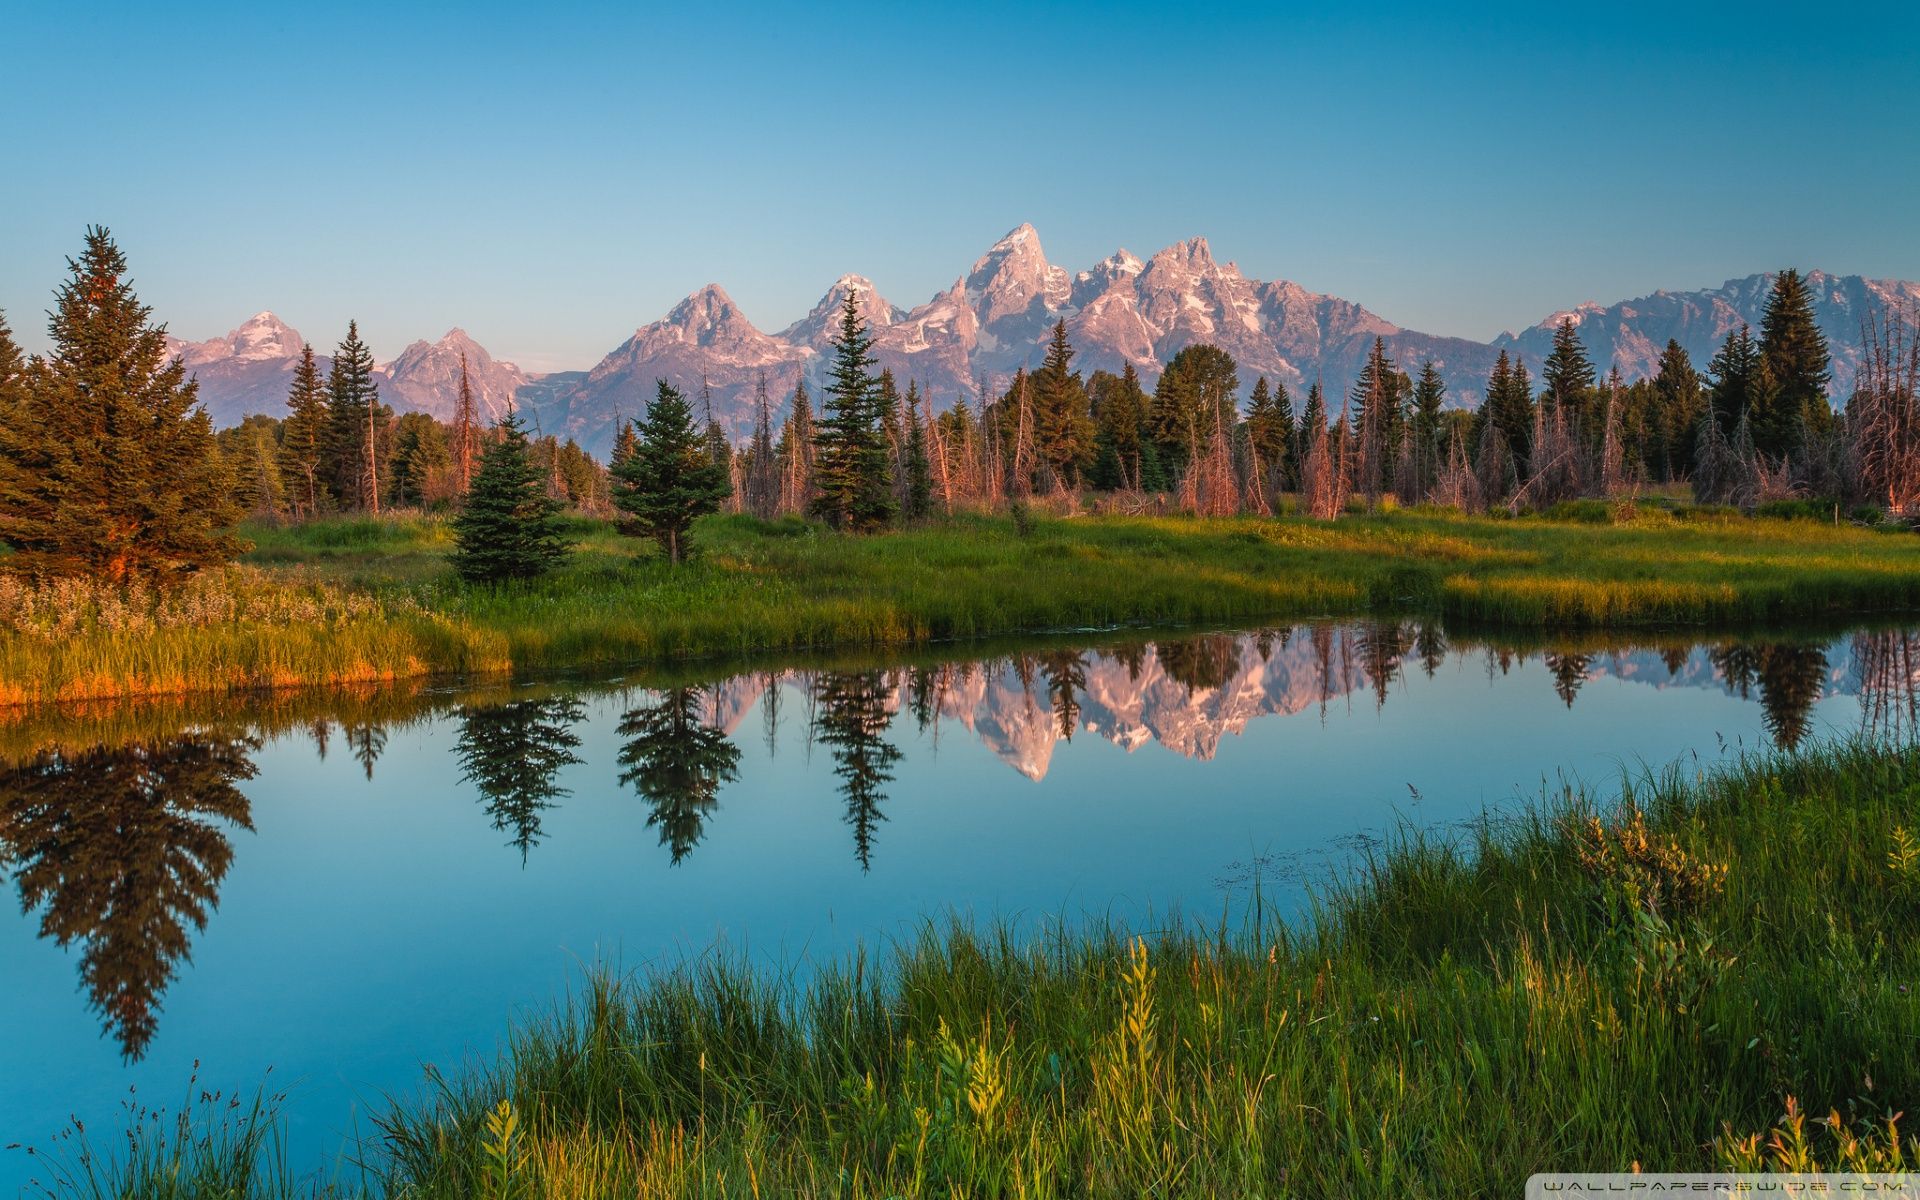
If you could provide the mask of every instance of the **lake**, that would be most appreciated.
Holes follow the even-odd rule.
[[[929,650],[889,660],[857,657],[582,678],[429,685],[0,714],[0,871],[18,906],[0,921],[0,1142],[41,1143],[77,1115],[110,1147],[125,1102],[176,1109],[191,1087],[282,1091],[297,1160],[322,1164],[392,1096],[418,1092],[425,1062],[448,1068],[494,1053],[510,1023],[563,997],[595,963],[641,968],[717,951],[794,973],[955,914],[986,922],[1236,920],[1255,896],[1288,914],[1401,825],[1451,830],[1576,778],[1612,790],[1623,773],[1676,766],[1688,774],[1741,752],[1837,736],[1911,737],[1920,634],[1899,628],[1500,639],[1414,622],[1342,622],[1234,632],[1107,633]],[[35,1173],[16,1149],[0,1155],[0,1189],[10,1194]]]

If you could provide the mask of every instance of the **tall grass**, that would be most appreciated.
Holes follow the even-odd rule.
[[[392,1110],[363,1150],[376,1193],[392,1197],[757,1196],[1452,1196],[1517,1194],[1532,1171],[1887,1165],[1920,1151],[1897,1120],[1920,1095],[1920,756],[1911,751],[1841,745],[1796,757],[1756,756],[1715,774],[1666,773],[1630,782],[1621,806],[1601,812],[1578,790],[1456,839],[1402,837],[1298,926],[1254,918],[1231,928],[1056,928],[1032,938],[956,925],[929,926],[917,939],[797,982],[710,957],[650,977],[597,973],[567,1007],[516,1029],[498,1062],[441,1080],[427,1100]],[[1805,1113],[1833,1115],[1810,1130]]]
[[[1751,622],[1920,608],[1920,540],[1841,526],[1645,509],[1628,521],[1483,519],[1418,509],[1343,520],[1086,517],[1033,520],[1024,535],[1009,518],[971,514],[869,539],[834,536],[802,522],[710,517],[698,529],[699,559],[677,570],[603,522],[575,521],[577,552],[567,569],[529,586],[478,589],[457,583],[444,563],[450,540],[444,521],[416,516],[254,529],[250,565],[206,577],[193,620],[160,619],[170,601],[152,597],[117,607],[97,594],[51,636],[43,612],[66,602],[17,585],[0,596],[0,703],[349,681],[416,674],[615,664],[842,646],[898,646],[1009,633],[1139,624],[1223,623],[1380,611],[1430,615],[1513,628]]]

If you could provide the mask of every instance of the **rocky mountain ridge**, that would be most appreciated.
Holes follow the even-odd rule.
[[[1286,385],[1299,403],[1316,377],[1336,400],[1344,394],[1376,336],[1409,372],[1431,358],[1447,383],[1452,404],[1473,405],[1499,350],[1517,354],[1536,371],[1562,315],[1575,319],[1599,368],[1617,363],[1629,379],[1651,374],[1669,336],[1681,341],[1702,370],[1724,336],[1743,321],[1757,328],[1773,276],[1760,273],[1697,292],[1660,292],[1610,305],[1588,302],[1488,343],[1406,330],[1354,302],[1285,281],[1259,281],[1216,259],[1204,238],[1192,238],[1142,259],[1123,249],[1076,275],[1048,261],[1035,228],[1023,224],[998,241],[950,286],[911,310],[891,302],[865,277],[850,274],[837,279],[808,314],[776,333],[759,330],[718,283],[703,287],[624,341],[589,370],[533,375],[494,357],[458,328],[435,343],[415,342],[380,367],[383,396],[399,408],[451,414],[461,351],[488,418],[517,401],[535,426],[605,454],[620,420],[640,413],[660,377],[704,401],[736,437],[750,430],[756,389],[763,378],[778,417],[801,380],[817,391],[826,375],[841,298],[851,289],[874,333],[874,357],[903,383],[916,379],[938,409],[1003,388],[1017,369],[1037,365],[1054,322],[1065,319],[1083,372],[1134,365],[1149,387],[1171,355],[1201,341],[1219,345],[1238,361],[1243,391],[1261,374]],[[302,336],[270,313],[260,313],[223,338],[171,344],[200,380],[202,397],[218,424],[231,424],[252,412],[281,413]],[[1833,349],[1836,395],[1846,395],[1860,356],[1861,324],[1893,311],[1920,311],[1920,283],[1811,272],[1817,318]]]

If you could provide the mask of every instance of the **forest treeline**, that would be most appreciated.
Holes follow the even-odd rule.
[[[1150,391],[1135,370],[1078,372],[1064,320],[1057,324],[1038,367],[936,412],[935,396],[876,367],[870,332],[849,293],[818,404],[802,380],[778,421],[763,377],[748,439],[736,446],[711,412],[661,380],[638,422],[622,422],[605,465],[570,440],[528,434],[513,413],[484,424],[463,362],[453,419],[394,411],[380,399],[372,354],[352,322],[323,375],[309,346],[295,368],[284,417],[258,415],[215,433],[185,373],[125,280],[126,260],[104,229],[92,229],[51,314],[52,353],[26,360],[0,318],[0,537],[12,566],[35,574],[164,575],[232,557],[241,545],[230,529],[244,515],[280,521],[397,507],[457,509],[461,575],[479,581],[538,575],[565,554],[554,524],[561,509],[612,516],[680,561],[695,518],[716,509],[820,519],[839,531],[867,532],[961,508],[1013,506],[1048,497],[1120,511],[1183,511],[1210,516],[1291,512],[1331,520],[1355,504],[1434,504],[1469,512],[1543,510],[1568,500],[1630,498],[1645,486],[1689,483],[1698,502],[1751,508],[1775,502],[1906,514],[1920,498],[1920,344],[1912,312],[1863,323],[1864,356],[1843,410],[1830,403],[1831,360],[1803,278],[1793,269],[1777,275],[1759,330],[1734,330],[1703,370],[1670,340],[1653,378],[1625,382],[1617,367],[1602,377],[1571,317],[1561,320],[1537,386],[1526,364],[1501,352],[1477,407],[1452,406],[1436,363],[1397,364],[1377,338],[1357,379],[1336,395],[1316,380],[1301,398],[1263,375],[1245,393],[1235,360],[1215,345],[1191,345],[1169,359]]]

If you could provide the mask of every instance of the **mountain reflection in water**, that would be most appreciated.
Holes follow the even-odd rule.
[[[192,942],[213,917],[241,835],[255,828],[245,784],[256,777],[255,755],[268,741],[307,737],[322,760],[339,741],[368,782],[376,780],[395,731],[444,721],[454,732],[452,758],[435,774],[445,788],[464,790],[522,864],[540,851],[544,819],[568,800],[571,768],[604,773],[606,786],[637,799],[668,867],[684,865],[710,837],[724,836],[726,801],[757,711],[768,756],[822,753],[830,763],[850,852],[864,873],[885,850],[889,797],[903,763],[902,738],[972,738],[1026,780],[1045,781],[1060,747],[1082,736],[1133,751],[1149,743],[1204,761],[1265,717],[1326,717],[1332,705],[1386,707],[1415,680],[1447,672],[1496,680],[1537,657],[1554,705],[1576,711],[1583,689],[1606,677],[1664,687],[1711,688],[1756,704],[1773,743],[1790,749],[1808,736],[1815,703],[1832,696],[1857,695],[1861,734],[1910,739],[1919,728],[1920,633],[1870,629],[1839,638],[1738,638],[1702,644],[1650,639],[1564,639],[1528,645],[1450,636],[1433,623],[1387,620],[1022,649],[972,659],[921,658],[899,666],[802,666],[709,679],[631,677],[604,683],[488,684],[449,690],[417,685],[260,697],[249,707],[231,701],[89,707],[0,717],[0,865],[41,938],[76,951],[81,991],[126,1060],[141,1059],[157,1031],[165,991],[191,959]],[[592,702],[617,697],[616,752],[598,761],[580,736]],[[804,704],[804,745],[779,747],[783,705]]]

